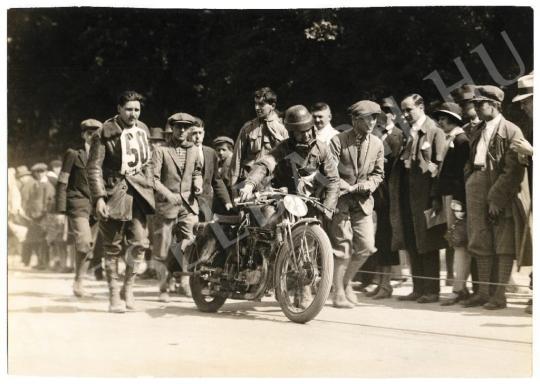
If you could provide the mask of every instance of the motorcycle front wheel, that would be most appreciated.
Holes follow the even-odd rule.
[[[292,230],[292,250],[289,241],[285,241],[276,261],[274,280],[276,298],[287,318],[296,323],[305,323],[316,317],[323,308],[330,293],[333,273],[333,251],[329,238],[320,226],[311,224],[298,226]]]

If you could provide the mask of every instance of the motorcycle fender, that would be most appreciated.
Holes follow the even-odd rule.
[[[297,221],[292,227],[292,229],[297,227],[300,226],[315,224],[321,224],[320,220],[319,220],[316,218],[311,217],[309,218],[304,218]]]

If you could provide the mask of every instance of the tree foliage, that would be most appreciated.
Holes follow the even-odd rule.
[[[423,78],[436,69],[449,86],[462,78],[453,60],[460,56],[477,84],[494,83],[479,57],[470,50],[483,43],[504,78],[513,78],[520,71],[500,33],[506,31],[530,72],[533,61],[533,13],[530,7],[465,7],[304,9],[288,10],[208,10],[84,8],[52,8],[12,9],[8,11],[8,158],[13,165],[58,157],[67,147],[79,143],[79,121],[89,117],[105,120],[115,114],[116,94],[125,89],[136,89],[148,98],[140,118],[150,126],[164,126],[167,117],[175,112],[185,111],[204,118],[209,139],[223,133],[235,138],[243,122],[254,117],[252,94],[256,88],[269,85],[278,93],[278,107],[282,110],[293,104],[325,101],[332,105],[335,123],[347,122],[346,107],[363,98],[377,99],[392,95],[397,99],[411,92],[419,92],[429,101],[440,97],[433,83]],[[507,100],[515,91],[515,87],[507,89]]]

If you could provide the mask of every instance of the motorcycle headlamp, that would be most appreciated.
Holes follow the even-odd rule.
[[[302,217],[306,215],[308,211],[308,207],[302,199],[297,196],[293,195],[288,195],[284,197],[283,202],[284,206],[288,212],[297,217]]]

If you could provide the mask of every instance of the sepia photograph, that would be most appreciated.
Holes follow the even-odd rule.
[[[532,3],[454,4],[298,2],[236,2],[221,5],[204,1],[199,3],[134,1],[77,3],[10,1],[5,8],[5,150],[1,158],[7,208],[2,215],[5,295],[5,377],[11,380],[59,378],[210,378],[499,379],[533,379],[538,368],[533,363],[533,156],[534,14]]]

